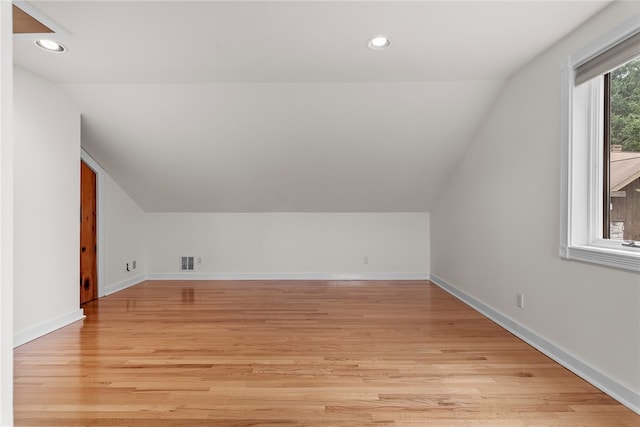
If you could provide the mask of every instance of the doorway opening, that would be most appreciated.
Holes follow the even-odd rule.
[[[97,178],[96,174],[85,162],[81,160],[81,184],[80,207],[81,211],[80,220],[80,306],[98,298],[97,263]]]

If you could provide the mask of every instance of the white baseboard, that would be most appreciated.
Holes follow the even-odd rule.
[[[110,295],[114,293],[135,285],[147,280],[147,276],[143,274],[125,280],[117,283],[106,286],[105,292],[103,296]]]
[[[82,308],[77,310],[47,321],[35,326],[14,334],[14,348],[15,348],[35,339],[45,335],[54,331],[84,318],[84,313]]]
[[[429,275],[425,273],[314,273],[209,273],[185,272],[181,273],[171,273],[149,274],[146,277],[147,280],[429,280]]]
[[[500,313],[440,278],[431,274],[431,281],[441,288],[468,305],[552,359],[635,412],[640,414],[640,394],[632,390],[603,373],[590,366],[514,320]]]

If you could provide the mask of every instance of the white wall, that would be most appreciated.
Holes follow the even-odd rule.
[[[83,316],[79,307],[79,274],[80,114],[59,89],[48,82],[20,68],[14,68],[14,191],[14,267],[15,271],[14,302],[14,320],[15,346]]]
[[[183,255],[201,257],[202,265],[196,265],[196,273],[251,277],[269,277],[267,275],[282,275],[288,277],[333,276],[338,277],[427,277],[429,272],[429,215],[425,213],[153,213],[148,215],[148,272],[162,275],[179,273],[179,257]],[[368,264],[363,263],[368,256]]]
[[[0,243],[0,400],[0,425],[7,426],[13,425],[13,245],[13,147],[12,122],[13,100],[12,19],[11,2],[1,1],[0,6]]]
[[[104,289],[108,294],[143,280],[146,272],[146,214],[139,206],[109,175],[104,173],[104,211],[104,232],[103,241],[100,250],[104,251],[104,276],[105,284]],[[136,263],[136,269],[132,266],[134,259]],[[130,271],[125,270],[128,262]]]
[[[560,176],[560,63],[567,55],[581,48],[640,11],[639,2],[623,2],[612,6],[518,72],[509,80],[499,99],[474,139],[432,214],[432,274],[521,325],[529,331],[597,371],[618,395],[640,409],[640,274],[561,260],[559,256]],[[516,292],[525,295],[525,310],[516,307]]]

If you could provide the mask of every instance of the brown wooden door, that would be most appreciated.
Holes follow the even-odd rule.
[[[98,295],[97,282],[97,259],[96,218],[96,175],[94,171],[81,161],[81,221],[80,244],[80,305],[96,299]]]

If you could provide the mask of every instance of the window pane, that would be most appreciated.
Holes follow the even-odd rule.
[[[631,240],[640,241],[640,57],[610,72],[609,103],[610,108],[609,141],[605,145],[608,156],[608,180],[605,176],[605,193],[609,208],[608,218],[609,226],[609,238],[617,240]]]

